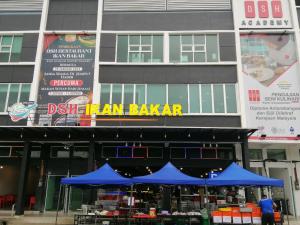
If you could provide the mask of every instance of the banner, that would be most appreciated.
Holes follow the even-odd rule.
[[[239,28],[246,29],[252,29],[263,28],[261,29],[270,28],[292,28],[292,22],[290,14],[289,5],[289,0],[234,0],[234,4],[237,4],[238,12]]]
[[[45,35],[40,78],[37,115],[35,117],[35,124],[43,126],[57,126],[78,125],[81,116],[85,117],[85,105],[92,103],[94,72],[95,46],[96,39],[94,35],[73,34],[57,35]],[[60,113],[49,115],[47,112],[47,108],[49,103],[65,106],[70,106],[68,107],[59,107]],[[73,105],[81,105],[83,108],[72,108]]]
[[[300,132],[300,76],[299,63],[296,56],[296,46],[293,35],[289,34],[271,34],[251,35],[241,35],[241,47],[242,57],[243,79],[245,94],[245,100],[247,127],[260,129],[249,139],[260,139],[262,135],[264,139],[275,140],[294,140]]]

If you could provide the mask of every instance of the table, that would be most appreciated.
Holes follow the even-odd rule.
[[[163,224],[172,223],[173,225],[173,221],[178,221],[175,223],[179,225],[181,224],[177,222],[181,220],[183,220],[182,224],[190,224],[190,225],[195,222],[196,219],[196,223],[201,224],[202,220],[202,216],[198,215],[157,215],[157,217],[139,217],[133,218],[135,217],[119,216],[107,216],[97,215],[79,214],[75,214],[74,217],[74,225],[93,225],[102,224],[103,221],[109,221],[111,225],[129,225],[127,224],[136,225],[149,225],[159,223],[165,225]]]

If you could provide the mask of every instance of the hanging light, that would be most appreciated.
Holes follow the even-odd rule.
[[[117,132],[116,136],[117,140],[119,138],[119,134]]]
[[[189,132],[188,134],[188,138],[191,138],[191,134]]]

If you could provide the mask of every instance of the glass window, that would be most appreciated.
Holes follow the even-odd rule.
[[[235,85],[233,84],[225,84],[226,97],[226,101],[227,113],[237,113],[237,109],[236,94]]]
[[[201,95],[202,109],[202,113],[212,113],[212,100],[211,85],[209,84],[203,84],[205,85],[201,85]]]
[[[7,112],[7,108],[11,106],[16,103],[21,102],[25,102],[29,100],[30,88],[30,84],[17,84],[19,83],[11,84],[2,84],[4,83],[0,84],[0,112]]]
[[[141,84],[143,85],[136,85],[136,91],[135,96],[136,94],[135,99],[135,104],[145,104],[145,85]]]
[[[132,104],[133,104],[134,88],[133,84],[125,84],[124,87],[124,108],[126,112],[129,110],[129,105]]]
[[[110,93],[111,85],[109,84],[101,84],[101,89],[100,104],[102,105],[106,104],[110,104]]]
[[[128,35],[118,35],[117,50],[117,62],[127,62],[128,60]]]
[[[120,84],[113,84],[112,89],[112,104],[122,104],[122,85]]]
[[[166,85],[162,84],[148,84],[147,87],[147,103],[148,105],[153,104],[161,104],[160,110],[161,108],[162,110],[162,105],[166,104]]]
[[[215,84],[213,85],[214,101],[214,109],[215,113],[223,113],[225,112],[224,105],[224,99],[223,88],[223,84]]]
[[[249,156],[250,160],[261,160],[263,159],[262,150],[260,149],[249,149]]]
[[[182,111],[183,113],[187,113],[188,111],[188,96],[187,85],[179,84],[169,84],[168,87],[168,103],[172,105],[175,104],[181,104],[182,106]]]
[[[6,110],[6,104],[7,98],[8,84],[0,84],[0,112],[5,112]]]
[[[207,62],[214,62],[219,61],[218,50],[218,39],[217,35],[213,34],[208,34],[210,35],[206,35],[206,39],[207,57]]]
[[[20,97],[19,102],[23,102],[28,101],[30,93],[30,86],[31,88],[30,84],[22,84],[21,89]]]
[[[200,113],[200,100],[199,85],[197,84],[192,84],[190,85],[189,86],[189,90],[190,106],[190,113]]]
[[[286,158],[287,160],[286,153],[285,149],[268,149],[267,152],[267,158],[269,159],[282,160],[286,160]]]
[[[191,62],[214,62],[219,61],[218,34],[196,34],[194,35],[170,35],[169,40],[170,40],[169,44],[169,48],[170,62],[180,62],[184,63]]]
[[[7,35],[3,36],[0,36],[0,62],[16,62],[20,60],[20,58],[22,47],[22,43],[23,37],[21,36],[12,35],[8,36]]]
[[[169,38],[169,51],[170,62],[180,62],[180,52],[181,50],[180,35],[171,35]]]
[[[138,63],[143,62],[149,63],[154,62],[163,62],[163,35],[118,35],[117,42],[117,62],[134,62]]]

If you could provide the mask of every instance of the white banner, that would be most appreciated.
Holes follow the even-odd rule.
[[[289,5],[289,0],[235,0],[239,10],[238,12],[239,28],[245,29],[262,28],[292,28],[292,22],[290,14]]]
[[[250,139],[261,139],[262,134],[264,139],[273,140],[295,140],[300,132],[300,82],[299,63],[296,56],[296,46],[293,35],[288,34],[284,35],[276,34],[263,34],[259,35],[241,35],[242,62],[243,70],[243,80],[244,84],[247,127],[256,128],[260,130],[250,137]]]

